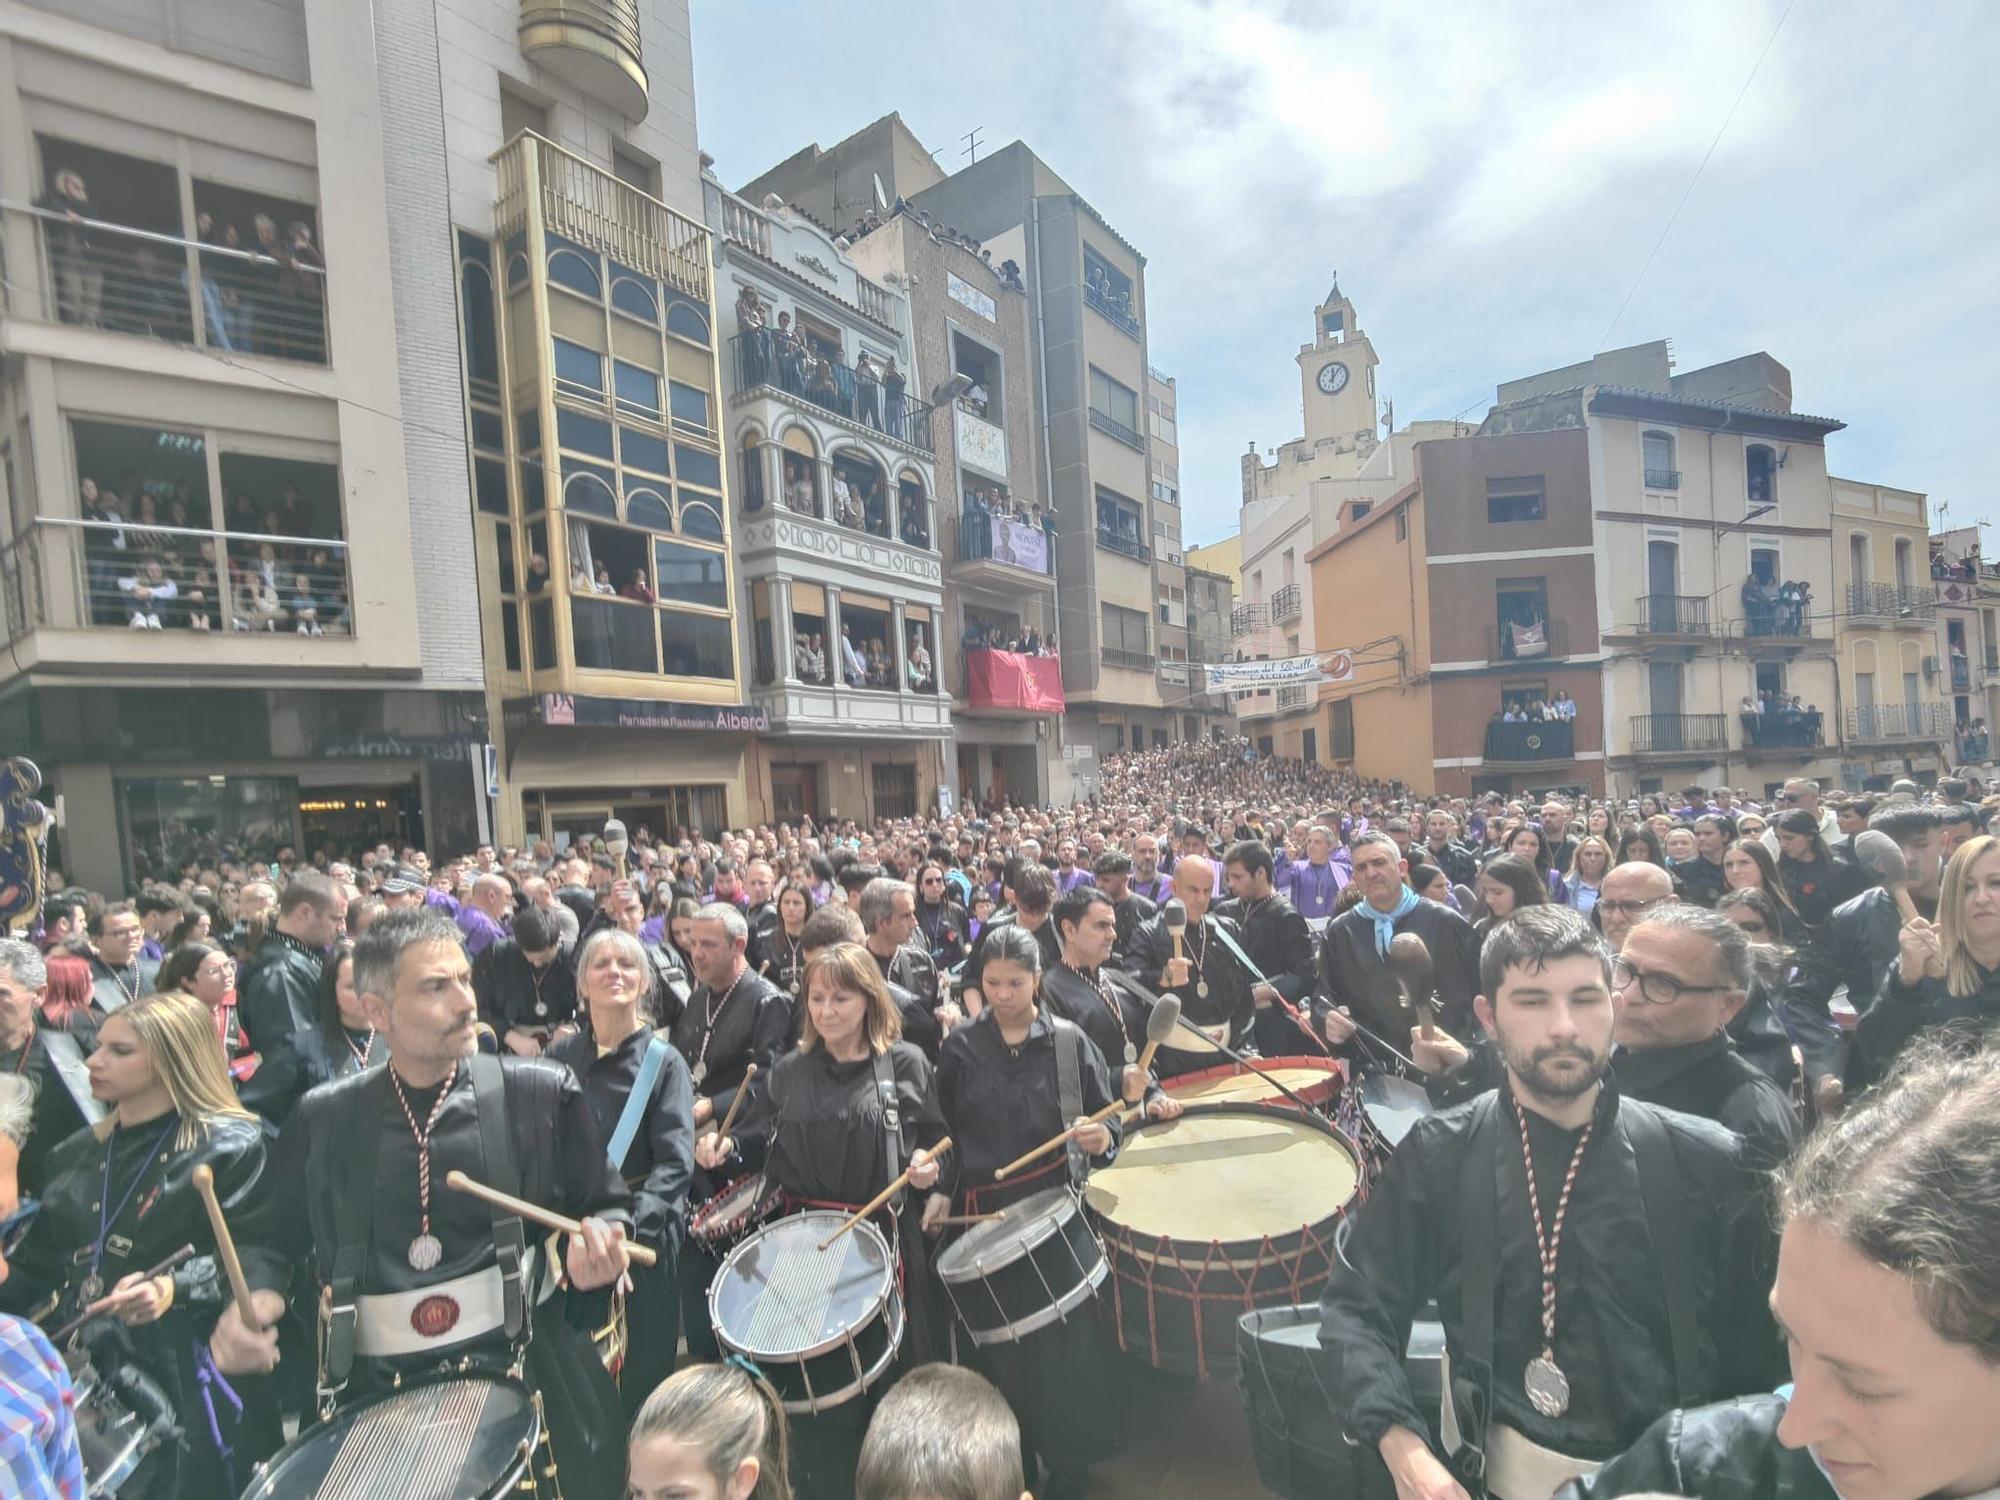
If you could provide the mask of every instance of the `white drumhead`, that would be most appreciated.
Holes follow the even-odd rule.
[[[1224,1244],[1288,1234],[1334,1217],[1357,1193],[1361,1174],[1357,1159],[1339,1138],[1292,1113],[1196,1108],[1173,1121],[1150,1123],[1127,1135],[1117,1160],[1093,1174],[1084,1193],[1088,1207],[1111,1224],[1163,1239]]]

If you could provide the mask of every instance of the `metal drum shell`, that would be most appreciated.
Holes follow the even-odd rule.
[[[958,1317],[977,1346],[1015,1342],[1068,1317],[1094,1297],[1108,1273],[1108,1263],[1076,1193],[1068,1187],[1054,1187],[1018,1200],[1002,1212],[1013,1213],[1036,1204],[1035,1214],[1066,1200],[1070,1212],[1041,1216],[1026,1233],[1009,1241],[1005,1260],[988,1260],[981,1254],[993,1225],[979,1224],[940,1253],[933,1264]],[[1034,1293],[1056,1290],[1053,1300]],[[1061,1282],[1059,1289],[1051,1284],[1051,1273]]]

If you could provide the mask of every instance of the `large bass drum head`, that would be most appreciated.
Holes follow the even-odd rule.
[[[490,1500],[511,1491],[524,1474],[541,1426],[528,1391],[512,1381],[473,1377],[418,1383],[377,1401],[356,1404],[299,1436],[256,1475],[243,1500]]]
[[[868,1322],[884,1304],[894,1286],[895,1268],[886,1239],[873,1224],[863,1221],[822,1252],[818,1247],[846,1221],[842,1214],[815,1210],[782,1219],[757,1230],[730,1253],[708,1291],[712,1321],[723,1341],[752,1360],[800,1360],[841,1344],[847,1335]]]

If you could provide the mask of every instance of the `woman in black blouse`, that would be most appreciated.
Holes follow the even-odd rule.
[[[1041,1171],[1029,1170],[996,1185],[993,1172],[1068,1126],[1081,1126],[1075,1138],[1080,1153],[1098,1166],[1110,1163],[1123,1135],[1117,1117],[1089,1125],[1081,1119],[1112,1103],[1111,1073],[1103,1056],[1083,1031],[1066,1021],[1059,1024],[1037,1004],[1041,949],[1031,933],[1003,926],[988,938],[981,990],[987,1004],[975,1021],[955,1028],[942,1045],[938,1073],[938,1099],[955,1148],[947,1160],[945,1186],[926,1203],[925,1224],[933,1226],[959,1203],[963,1213],[985,1212],[1071,1178],[1069,1156],[1060,1150]],[[1020,1422],[1024,1469],[1032,1475],[1037,1454],[1049,1470],[1048,1487],[1034,1493],[1054,1498],[1086,1492],[1089,1465],[1112,1454],[1114,1433],[1099,1321],[1089,1310],[1014,1341],[974,1349],[973,1361],[1005,1395]],[[1080,1096],[1073,1115],[1059,1096],[1057,1046],[1078,1048]]]
[[[907,1325],[898,1364],[904,1368],[932,1357],[933,1338],[927,1256],[918,1224],[917,1197],[938,1182],[939,1165],[928,1153],[947,1133],[937,1106],[931,1065],[918,1048],[901,1040],[900,1016],[870,953],[860,944],[844,943],[817,953],[806,966],[799,1044],[753,1081],[742,1119],[731,1136],[706,1135],[696,1145],[695,1160],[703,1170],[719,1175],[733,1156],[751,1170],[763,1168],[771,1188],[810,1205],[855,1208],[869,1201],[907,1165],[913,1192],[878,1215],[878,1224],[900,1250]],[[888,1382],[881,1382],[868,1395],[794,1422],[794,1481],[801,1500],[852,1496],[854,1470],[868,1415]],[[885,1139],[884,1092],[893,1093],[900,1126],[892,1171]]]
[[[681,1318],[674,1266],[684,1234],[694,1143],[692,1088],[686,1061],[645,1019],[654,979],[642,941],[621,929],[600,929],[585,940],[577,958],[576,989],[587,1026],[553,1043],[546,1056],[571,1068],[582,1084],[585,1101],[617,1169],[633,1191],[634,1238],[659,1252],[658,1265],[634,1268],[625,1307],[629,1337],[619,1383],[628,1422],[651,1391],[672,1372]]]
[[[801,994],[804,970],[803,929],[814,908],[809,885],[788,883],[779,887],[775,897],[775,905],[778,921],[765,943],[761,971],[770,982],[796,999]]]

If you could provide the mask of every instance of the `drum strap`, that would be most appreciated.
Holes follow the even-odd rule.
[[[885,1186],[898,1178],[903,1172],[901,1119],[892,1060],[887,1051],[872,1054],[872,1066],[882,1112],[885,1156]]]
[[[376,1196],[375,1181],[387,1084],[386,1068],[378,1070],[352,1092],[355,1105],[344,1136],[350,1146],[349,1171],[342,1184],[344,1198],[334,1206],[336,1239],[328,1286],[331,1306],[326,1319],[322,1374],[326,1391],[338,1391],[345,1386],[355,1357],[358,1315],[357,1298],[366,1265]]]
[[[646,1110],[659,1075],[665,1063],[670,1044],[656,1032],[649,1040],[624,1106],[607,1146],[608,1156],[614,1169],[622,1173],[624,1160]]]
[[[1453,1375],[1443,1395],[1446,1403],[1456,1403],[1462,1373],[1468,1394],[1456,1425],[1465,1440],[1457,1453],[1447,1455],[1462,1480],[1476,1492],[1484,1492],[1486,1434],[1492,1411],[1495,1298],[1494,1272],[1497,1258],[1498,1092],[1488,1091],[1471,1104],[1472,1127],[1466,1135],[1470,1142],[1492,1144],[1492,1150],[1474,1148],[1466,1152],[1461,1171],[1461,1206],[1460,1260],[1462,1283],[1464,1348],[1462,1359],[1452,1362]]]
[[[482,1158],[487,1183],[507,1195],[520,1196],[521,1185],[505,1108],[504,1076],[498,1058],[477,1053],[466,1061],[477,1113]],[[502,1279],[504,1327],[509,1340],[518,1339],[525,1325],[526,1305],[524,1286],[527,1247],[523,1221],[495,1204],[491,1214],[494,1243]]]
[[[1058,1096],[1061,1124],[1065,1127],[1084,1114],[1081,1087],[1082,1056],[1081,1052],[1082,1032],[1075,1024],[1051,1013],[1049,1017],[1052,1029],[1057,1072]],[[1075,1138],[1071,1136],[1066,1148],[1071,1182],[1081,1184],[1086,1172],[1086,1159]]]

